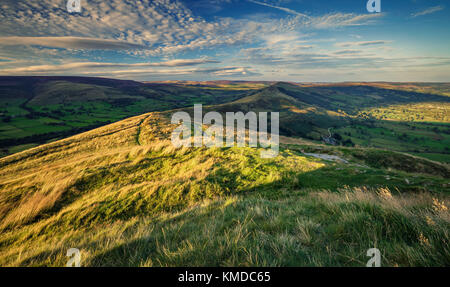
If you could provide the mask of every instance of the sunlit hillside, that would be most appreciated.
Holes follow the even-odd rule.
[[[82,250],[82,266],[328,266],[365,266],[367,249],[374,247],[381,248],[384,266],[449,266],[450,255],[449,169],[446,165],[405,154],[373,149],[325,146],[305,140],[282,137],[283,144],[279,156],[272,159],[261,159],[258,148],[173,148],[171,140],[170,112],[152,113],[134,117],[59,141],[38,147],[0,159],[0,266],[64,266],[67,260],[66,253],[70,247]]]

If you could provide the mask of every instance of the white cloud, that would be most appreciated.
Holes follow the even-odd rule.
[[[295,41],[299,39],[299,35],[296,33],[291,33],[286,33],[280,34],[280,33],[264,35],[263,34],[262,39],[266,41],[266,43],[270,46],[279,44],[285,42],[290,42]]]
[[[444,7],[442,6],[436,6],[425,9],[419,12],[418,12],[411,14],[411,17],[415,18],[416,17],[431,14],[435,13],[444,9]]]
[[[252,68],[241,66],[209,67],[205,68],[189,67],[189,63],[183,61],[184,67],[180,59],[166,62],[158,63],[119,64],[115,63],[98,63],[94,62],[82,63],[68,63],[57,65],[41,65],[8,69],[0,69],[0,75],[32,75],[36,76],[43,75],[47,75],[70,76],[74,75],[89,76],[97,76],[128,79],[133,78],[137,78],[148,79],[149,77],[174,78],[181,76],[186,77],[197,76],[201,76],[205,78],[218,77],[246,77],[262,75]]]
[[[335,45],[339,47],[343,47],[358,46],[366,46],[379,45],[383,45],[391,43],[393,41],[381,40],[375,40],[373,41],[366,41],[350,42],[346,42],[336,43]]]
[[[362,52],[361,50],[351,49],[345,49],[343,50],[339,50],[334,52],[335,55],[352,55],[361,54]]]
[[[291,9],[279,6],[273,5],[263,2],[252,0],[248,0],[248,1],[253,3],[256,4],[272,8],[280,10],[285,12],[291,14],[303,17],[309,18],[309,16],[305,14],[301,13]]]
[[[104,1],[100,0],[83,1],[81,14],[69,14],[60,2],[51,0],[29,1],[4,0],[8,3],[6,8],[0,11],[0,24],[2,28],[0,36],[14,36],[23,38],[3,38],[3,42],[10,40],[17,44],[27,44],[66,48],[71,47],[78,49],[113,49],[120,50],[145,48],[141,55],[173,54],[186,50],[196,50],[224,45],[228,46],[252,41],[260,35],[304,28],[325,29],[338,27],[369,24],[374,19],[382,15],[362,15],[337,13],[314,17],[291,11],[294,16],[279,20],[271,19],[252,20],[225,18],[218,18],[214,21],[206,21],[200,17],[194,16],[191,11],[178,1],[162,0],[144,0],[137,2],[132,2],[117,0]],[[274,6],[257,1],[252,1],[256,4]],[[284,7],[273,6],[279,9]]]
[[[83,75],[92,76],[105,76],[117,78],[142,77],[157,76],[169,77],[180,76],[193,76],[222,77],[244,77],[262,75],[253,69],[247,67],[243,67],[227,66],[228,67],[208,68],[193,68],[157,69],[134,69],[106,71],[88,71],[82,72]]]
[[[314,18],[310,18],[305,24],[306,24],[318,29],[325,29],[342,27],[351,26],[358,26],[372,24],[375,20],[384,16],[384,13],[368,14],[359,14],[361,15],[350,13],[333,13],[322,16],[319,16]]]
[[[137,2],[116,0],[104,1],[96,0],[82,1],[82,14],[71,14],[66,11],[62,1],[43,0],[37,1],[16,1],[6,0],[9,4],[6,10],[0,10],[0,24],[2,28],[0,35],[5,36],[73,37],[101,39],[105,38],[113,40],[148,46],[152,48],[186,44],[197,38],[211,37],[217,34],[222,27],[223,23],[209,23],[196,16],[180,2],[164,0],[144,0]]]
[[[0,74],[22,74],[22,75],[35,73],[39,74],[72,72],[76,71],[81,72],[93,69],[116,68],[120,68],[127,69],[141,67],[172,67],[191,66],[212,63],[219,63],[219,61],[204,59],[176,59],[163,62],[143,63],[132,63],[134,64],[119,63],[86,62],[79,62],[65,63],[57,65],[38,65],[6,69],[0,70]]]
[[[0,58],[8,58],[12,61],[1,61],[0,74],[57,75],[96,75],[129,78],[144,78],[149,75],[158,75],[162,77],[197,75],[204,77],[255,77],[262,74],[281,79],[283,75],[317,73],[319,78],[348,70],[353,72],[365,69],[387,69],[401,65],[403,60],[412,65],[434,65],[447,60],[429,59],[402,59],[391,54],[389,40],[362,41],[362,36],[352,35],[343,41],[359,41],[335,43],[334,37],[342,40],[339,30],[344,30],[347,37],[350,32],[342,28],[375,24],[386,14],[361,14],[337,12],[319,15],[309,15],[262,0],[250,0],[255,4],[287,12],[278,18],[252,14],[247,19],[218,17],[206,20],[193,14],[183,3],[173,0],[151,0],[133,1],[111,0],[84,0],[82,14],[69,14],[61,3],[66,1],[41,0],[37,1],[13,0],[3,0],[0,12]],[[439,11],[442,7],[436,6],[418,13],[415,17]],[[203,57],[205,55],[222,59],[224,67],[209,67],[220,62]],[[124,62],[133,61],[131,65],[107,58],[113,54],[115,59],[122,57]],[[365,33],[358,28],[351,30],[355,33]],[[318,30],[332,30],[333,34],[324,32]],[[221,49],[233,46],[233,50]],[[321,76],[320,71],[329,73]],[[165,61],[160,59],[177,59]]]
[[[101,39],[77,37],[30,37],[11,36],[7,37],[0,37],[0,46],[10,46],[23,45],[27,46],[31,45],[47,47],[63,48],[68,49],[87,49],[110,50],[119,50],[138,49],[142,49],[147,48],[143,45],[135,44],[123,41],[114,40],[106,39]]]

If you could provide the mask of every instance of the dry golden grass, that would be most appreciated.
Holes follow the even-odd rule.
[[[0,208],[2,221],[0,227],[4,228],[27,222],[43,211],[51,208],[75,182],[83,176],[87,169],[114,165],[127,160],[131,148],[137,145],[135,140],[138,124],[146,115],[132,118],[91,131],[60,141],[48,144],[4,158],[0,160]]]
[[[338,246],[364,246],[374,238],[395,246],[395,256],[389,260],[401,264],[441,265],[446,263],[439,255],[430,260],[421,259],[425,251],[419,248],[447,253],[448,242],[440,243],[439,238],[446,240],[445,225],[449,223],[448,197],[424,193],[400,195],[385,188],[344,188],[333,192],[304,188],[299,175],[316,172],[326,168],[343,168],[338,164],[307,157],[292,150],[283,149],[275,159],[260,159],[259,149],[243,148],[174,148],[169,139],[174,126],[169,124],[168,113],[151,113],[129,119],[4,158],[0,160],[0,266],[63,266],[66,261],[65,252],[72,247],[81,248],[86,266],[113,265],[150,266],[206,265],[243,266],[266,265],[351,265],[359,260],[354,249],[342,249]],[[356,243],[333,224],[334,217],[351,226],[354,220],[365,233],[363,217],[379,228],[375,237],[369,236]],[[395,219],[402,215],[413,223],[407,223],[403,234],[396,234],[395,229],[405,223],[388,223],[385,216],[392,213]],[[346,255],[335,259],[327,259],[322,249],[334,237],[336,244],[327,248]],[[414,238],[413,253],[404,251],[405,245],[396,245],[402,236]],[[282,138],[282,142],[298,144],[310,144],[301,140]],[[384,239],[381,230],[387,226],[393,233]],[[347,256],[357,260],[348,263]],[[376,206],[373,210],[365,206]]]
[[[364,252],[370,247],[378,247],[382,252],[382,266],[434,266],[448,263],[449,247],[448,218],[433,212],[433,197],[426,194],[392,195],[388,201],[383,195],[388,191],[362,187],[353,189],[344,188],[337,192],[311,190],[298,192],[289,192],[276,200],[268,200],[264,198],[251,196],[227,196],[219,199],[205,200],[177,212],[163,213],[155,217],[138,217],[90,227],[69,230],[63,233],[43,234],[47,220],[24,227],[21,232],[23,237],[8,231],[4,237],[16,238],[9,248],[0,250],[0,266],[63,266],[67,260],[65,253],[69,248],[78,247],[82,253],[82,266],[203,266],[207,265],[244,266],[364,266],[367,259]],[[41,234],[40,236],[29,238],[30,234]],[[354,228],[358,232],[350,235]]]

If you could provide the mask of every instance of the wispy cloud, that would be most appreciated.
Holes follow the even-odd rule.
[[[0,37],[0,46],[8,46],[23,45],[27,46],[32,45],[38,46],[59,48],[72,49],[85,49],[108,50],[118,50],[141,49],[145,49],[147,46],[111,39],[102,39],[79,37],[28,37],[11,36],[7,37]]]
[[[350,42],[346,42],[336,43],[335,46],[339,47],[343,47],[360,46],[366,46],[379,45],[383,45],[391,43],[393,41],[381,40],[376,40],[374,41],[366,41]]]
[[[375,23],[374,21],[379,18],[384,17],[384,13],[365,14],[341,13],[332,13],[327,15],[310,18],[307,23],[316,28],[321,29],[337,28],[341,27],[352,26],[357,26],[366,25],[370,24]]]
[[[336,27],[353,26],[370,24],[374,19],[382,17],[385,15],[383,13],[369,14],[338,13],[331,13],[320,16],[310,16],[285,7],[278,6],[267,3],[254,0],[248,0],[249,2],[280,10],[290,14],[295,15],[295,19],[290,19],[291,25],[293,24],[299,26],[306,26],[315,28],[319,29],[336,28]]]
[[[247,0],[250,2],[256,4],[261,5],[272,8],[280,10],[285,12],[291,14],[295,15],[309,18],[309,16],[305,14],[301,13],[291,9],[279,6],[272,5],[267,3],[253,0]]]
[[[368,24],[381,14],[373,15],[345,13],[336,13],[319,16],[308,16],[290,9],[269,4],[255,0],[250,0],[256,4],[283,10],[293,16],[277,19],[239,19],[218,17],[213,21],[207,21],[195,15],[179,1],[159,1],[143,0],[138,3],[118,0],[103,1],[97,0],[85,1],[82,14],[76,16],[68,15],[54,0],[28,1],[15,1],[5,0],[9,3],[0,12],[1,37],[0,45],[29,45],[69,49],[106,50],[131,50],[140,51],[140,55],[149,56],[173,54],[188,50],[197,50],[252,42],[265,34],[308,27],[315,29],[325,29]],[[35,13],[40,10],[44,13]]]
[[[346,49],[344,50],[339,50],[334,52],[335,55],[357,55],[362,53],[362,51],[360,50],[350,49]]]
[[[191,66],[212,63],[220,63],[219,61],[206,59],[176,59],[170,61],[146,63],[134,63],[130,64],[124,63],[113,63],[91,62],[80,62],[64,63],[56,65],[38,65],[6,69],[0,70],[0,74],[29,74],[36,73],[40,74],[45,73],[61,73],[69,71],[94,69],[111,68],[123,68],[125,69],[147,67],[174,67]]]
[[[81,69],[73,68],[69,69],[70,65],[64,65],[64,69],[56,69],[56,67],[43,67],[45,66],[31,68],[33,71],[24,72],[23,69],[9,70],[7,75],[71,75],[94,76],[98,76],[114,78],[121,78],[125,79],[134,78],[148,79],[149,77],[166,79],[169,78],[178,78],[179,76],[190,77],[194,76],[235,77],[243,78],[242,77],[260,76],[261,74],[256,71],[252,68],[240,66],[230,66],[206,68],[196,68],[174,67],[169,69],[147,68],[121,69],[111,70],[111,66],[104,69],[86,69],[85,67]],[[0,71],[0,75],[4,75],[1,69]]]
[[[102,71],[84,71],[83,74],[86,75],[93,75],[98,76],[105,75],[124,77],[127,75],[165,75],[165,76],[201,74],[205,75],[206,74],[218,76],[246,76],[259,75],[255,72],[253,70],[246,67],[238,67],[232,66],[230,67],[202,68],[186,69],[187,68],[178,69],[180,68],[172,69],[130,69],[124,70]]]
[[[2,0],[0,10],[0,75],[85,75],[142,79],[148,80],[148,76],[165,78],[177,76],[194,79],[233,77],[239,78],[263,75],[267,79],[288,79],[287,75],[305,75],[325,80],[336,79],[336,74],[359,71],[371,68],[370,78],[374,69],[387,70],[392,67],[403,73],[403,51],[394,49],[405,45],[400,38],[394,48],[387,39],[398,38],[381,19],[389,14],[348,13],[358,10],[353,4],[310,5],[303,1],[277,0],[215,0],[211,1],[155,0],[126,1],[120,0],[93,0],[83,1],[83,12],[78,14],[69,14],[65,9],[65,1],[43,0],[36,1],[14,0]],[[411,60],[410,65],[435,65],[449,62],[443,59]],[[414,17],[430,14],[442,10],[444,6],[436,6],[410,15]],[[377,34],[363,26],[381,24]],[[428,46],[447,45],[447,41],[435,41]],[[220,8],[231,9],[221,14],[213,14]],[[448,69],[441,76],[449,75],[449,70],[445,65],[441,70]],[[258,13],[266,9],[271,15]],[[243,9],[234,9],[235,4]],[[206,13],[200,12],[206,9],[211,10]],[[310,7],[307,13],[304,7]]]
[[[431,14],[442,10],[446,7],[442,6],[435,6],[426,9],[419,12],[418,12],[411,14],[411,17],[415,18],[415,17]]]

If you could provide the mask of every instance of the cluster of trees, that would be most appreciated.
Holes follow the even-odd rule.
[[[338,133],[334,133],[333,136],[333,137],[339,144],[343,146],[347,146],[354,147],[355,145],[353,141],[349,138],[344,140],[342,136]],[[343,133],[346,135],[350,134],[351,137],[351,134],[349,133]]]

